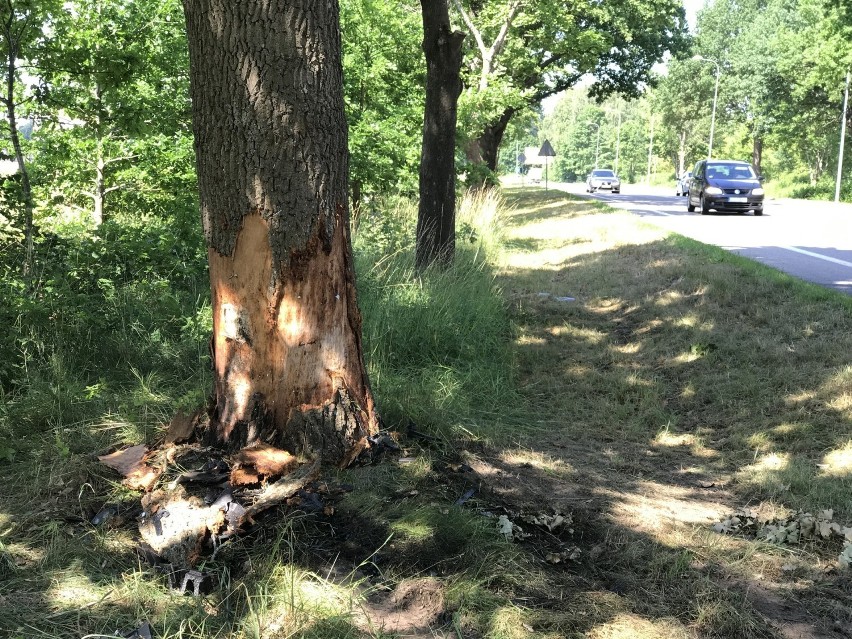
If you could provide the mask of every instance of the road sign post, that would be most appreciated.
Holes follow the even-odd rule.
[[[555,157],[556,154],[550,142],[546,139],[543,144],[539,152],[539,156],[545,158],[545,184],[546,192],[548,189],[548,158]]]

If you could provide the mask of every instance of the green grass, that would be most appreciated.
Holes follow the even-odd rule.
[[[488,196],[469,196],[460,203],[456,260],[451,268],[419,274],[413,269],[414,255],[413,237],[409,232],[416,224],[416,208],[411,202],[393,202],[380,212],[360,219],[355,239],[359,281],[359,301],[364,317],[364,338],[369,371],[386,425],[403,431],[412,420],[420,430],[451,441],[462,437],[488,438],[494,435],[494,423],[485,429],[479,427],[482,415],[499,415],[501,407],[509,405],[515,400],[511,343],[512,329],[495,282],[494,253],[499,240],[501,202],[495,193]]]
[[[209,388],[205,339],[210,317],[200,278],[170,282],[153,272],[92,287],[20,315],[10,342],[18,348],[0,399],[0,637],[108,636],[148,618],[159,637],[178,639],[209,637],[390,638],[394,633],[363,624],[363,611],[398,585],[435,579],[444,599],[438,624],[447,636],[517,639],[696,637],[747,638],[778,636],[764,617],[772,613],[754,593],[764,587],[827,625],[852,623],[843,577],[825,577],[818,562],[829,562],[837,549],[816,544],[784,547],[713,533],[703,512],[751,504],[774,508],[835,509],[835,520],[852,523],[852,304],[849,299],[735,256],[659,230],[629,215],[538,188],[469,200],[460,208],[457,262],[451,269],[417,274],[413,269],[414,205],[390,201],[360,215],[354,236],[365,348],[372,382],[386,427],[400,432],[409,462],[351,468],[325,479],[352,486],[327,517],[293,512],[270,518],[203,565],[218,577],[217,590],[202,600],[177,595],[136,560],[132,507],[137,501],[92,454],[156,436],[177,408],[200,404]],[[507,541],[496,529],[499,514],[552,513],[573,514],[572,533],[542,531],[521,543]],[[104,503],[126,504],[126,519],[98,529],[87,522]],[[580,560],[549,564],[548,554],[577,545]],[[97,260],[85,266],[87,282],[98,282]],[[478,476],[458,469],[461,462],[477,465]],[[455,502],[471,488],[476,491],[461,507]],[[426,438],[405,437],[411,425]],[[59,311],[74,322],[50,321]],[[781,570],[795,560],[796,572]]]
[[[524,237],[549,238],[551,262],[544,268],[518,270],[524,256],[506,268],[499,281],[503,288],[517,291],[515,311],[520,333],[519,359],[527,395],[533,401],[557,402],[556,412],[571,411],[571,421],[541,422],[541,427],[559,424],[560,437],[611,440],[616,436],[621,446],[648,447],[661,430],[700,443],[707,457],[699,464],[705,473],[731,474],[742,499],[780,499],[792,508],[834,508],[852,520],[852,505],[845,497],[852,486],[851,473],[823,469],[852,438],[852,411],[849,358],[852,347],[852,301],[846,296],[806,283],[730,253],[648,227],[624,214],[601,215],[596,208],[566,204],[562,212],[553,210],[546,220],[533,220],[523,211]],[[536,291],[577,297],[574,304],[540,303]],[[570,361],[545,368],[537,363],[570,351]],[[563,235],[557,237],[548,230],[557,223]],[[776,458],[783,460],[770,467],[762,461]],[[539,196],[516,195],[521,203]]]

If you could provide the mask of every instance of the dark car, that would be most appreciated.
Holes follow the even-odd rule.
[[[730,160],[701,160],[695,166],[689,185],[687,199],[687,210],[692,213],[698,206],[704,216],[712,210],[744,212],[753,211],[754,215],[759,216],[763,214],[764,191],[761,177],[757,175],[752,166],[746,162]]]
[[[611,190],[611,192],[616,194],[620,193],[620,188],[621,184],[619,179],[613,171],[609,169],[594,169],[587,178],[586,183],[586,188],[587,192],[592,193],[601,189]]]

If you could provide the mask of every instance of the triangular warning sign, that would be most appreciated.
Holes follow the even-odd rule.
[[[539,151],[538,155],[541,157],[554,157],[556,154],[552,146],[548,140],[545,140]]]

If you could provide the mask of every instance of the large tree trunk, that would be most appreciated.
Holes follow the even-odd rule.
[[[421,0],[424,31],[423,47],[427,64],[426,93],[421,161],[419,175],[419,189],[420,197],[416,235],[416,265],[420,270],[436,262],[445,265],[453,261],[455,246],[455,141],[457,118],[457,102],[462,89],[460,74],[464,33],[453,32],[449,20],[447,0]]]
[[[477,138],[471,141],[466,150],[467,159],[476,164],[483,164],[492,172],[496,171],[499,153],[499,148],[509,122],[515,113],[514,109],[506,109],[497,119],[485,126],[483,130]]]
[[[233,449],[260,441],[322,457],[323,461],[346,464],[367,446],[367,437],[377,429],[377,417],[362,355],[361,318],[356,302],[347,195],[348,161],[346,121],[344,115],[338,5],[336,1],[276,0],[260,3],[250,0],[184,0],[190,52],[194,131],[203,224],[208,248],[213,311],[214,404],[209,440]]]

